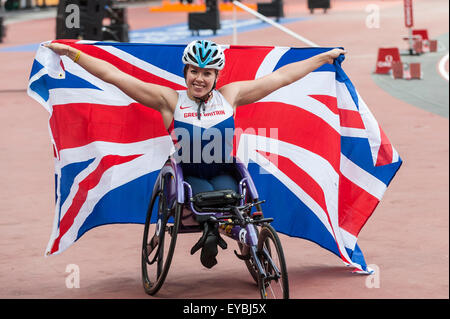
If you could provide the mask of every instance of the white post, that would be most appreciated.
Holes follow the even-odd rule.
[[[233,1],[233,4],[250,13],[263,21],[268,23],[286,33],[312,47],[318,47],[320,46],[311,41],[299,35],[285,27],[276,22],[275,22],[254,10],[248,7],[237,1]]]
[[[405,25],[408,29],[408,34],[409,52],[411,56],[414,52],[413,45],[413,37],[412,33],[413,21],[413,5],[412,0],[404,0],[404,13]]]
[[[233,6],[233,41],[233,45],[237,45],[237,19],[236,6]]]

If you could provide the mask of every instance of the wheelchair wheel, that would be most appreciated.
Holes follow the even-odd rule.
[[[149,206],[144,230],[141,262],[142,272],[142,279],[145,292],[150,295],[156,294],[163,284],[168,273],[174,252],[180,223],[181,209],[182,205],[176,203],[174,208],[170,209],[167,205],[164,194],[164,187],[152,200]],[[157,214],[157,224],[151,224],[151,220],[152,214]],[[158,209],[153,210],[155,203]]]
[[[275,230],[269,225],[265,225],[261,227],[258,239],[257,255],[260,262],[266,273],[266,278],[259,274],[258,275],[258,284],[262,300],[263,299],[289,299],[289,290],[287,269],[283,252],[280,240]]]

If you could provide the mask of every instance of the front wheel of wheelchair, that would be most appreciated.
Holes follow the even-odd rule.
[[[249,258],[245,260],[245,264],[251,276],[257,285],[258,283],[258,273],[254,258],[250,255]],[[246,256],[250,254],[248,246],[244,246],[241,242],[238,242],[238,246],[242,255]]]
[[[258,239],[257,254],[259,260],[266,274],[264,277],[262,273],[258,273],[258,285],[262,299],[289,299],[289,289],[287,269],[283,251],[279,237],[271,225],[265,225],[261,227]]]
[[[163,189],[150,203],[148,211],[144,230],[141,261],[142,273],[142,279],[145,292],[150,295],[156,294],[163,284],[168,273],[174,252],[180,223],[181,209],[182,206],[177,203],[173,209],[168,208],[164,196]],[[157,220],[156,224],[151,224],[152,214],[157,214]],[[154,204],[156,204],[157,209],[153,212]]]

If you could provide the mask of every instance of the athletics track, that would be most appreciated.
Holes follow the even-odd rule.
[[[308,241],[281,236],[287,260],[292,298],[303,299],[357,298],[368,299],[449,298],[449,186],[449,157],[448,80],[438,76],[439,62],[448,52],[448,0],[414,1],[414,21],[417,28],[427,28],[431,37],[446,40],[446,45],[424,69],[425,79],[408,82],[409,88],[397,93],[396,86],[406,84],[385,78],[387,85],[373,76],[378,48],[384,46],[406,47],[402,38],[407,32],[403,23],[403,0],[372,1],[354,0],[332,1],[332,8],[326,15],[319,10],[310,16],[305,1],[285,0],[285,26],[322,46],[344,46],[348,51],[344,68],[404,161],[380,204],[359,235],[359,244],[368,263],[379,272],[376,278],[352,274],[335,255]],[[0,298],[149,298],[142,288],[140,270],[140,249],[143,225],[108,225],[89,231],[76,243],[61,255],[44,258],[43,254],[51,232],[54,210],[53,156],[49,140],[47,112],[25,93],[36,44],[55,38],[55,18],[30,15],[11,18],[4,42],[0,44],[0,155]],[[219,264],[209,271],[201,266],[198,254],[191,256],[189,251],[199,234],[183,234],[179,240],[170,272],[162,290],[155,298],[258,298],[258,293],[243,263],[233,256],[234,243],[230,243],[228,250],[219,252]],[[158,5],[157,1],[144,6],[129,7],[128,21],[135,37],[147,29],[156,30],[169,26],[182,26],[188,14],[181,12],[149,12],[148,7]],[[304,46],[296,40],[271,27],[248,27],[238,30],[238,44],[255,45]],[[80,288],[66,288],[67,266],[77,264],[80,271]],[[380,11],[380,28],[366,28],[367,7],[374,3]],[[430,104],[418,101],[408,93],[426,84]],[[220,33],[213,39],[219,43],[232,43],[232,34]],[[232,20],[232,12],[222,12],[221,20]],[[237,13],[241,21],[253,19],[246,13]],[[426,105],[434,105],[440,109],[437,113]],[[448,72],[448,59],[443,68]]]

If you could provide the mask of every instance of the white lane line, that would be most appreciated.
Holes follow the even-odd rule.
[[[448,53],[440,60],[439,65],[439,71],[442,77],[444,77],[448,82],[449,80],[449,74],[447,70],[445,68],[446,63],[449,59],[449,55]]]
[[[239,7],[244,10],[258,18],[268,23],[284,32],[293,37],[312,47],[320,47],[317,44],[296,33],[289,29],[276,22],[273,21],[265,16],[254,10],[237,1],[233,1],[234,5]]]

